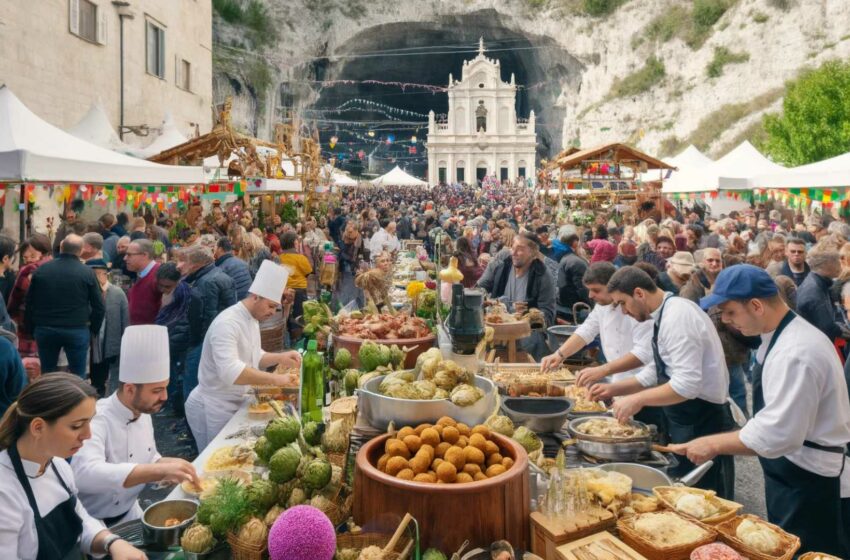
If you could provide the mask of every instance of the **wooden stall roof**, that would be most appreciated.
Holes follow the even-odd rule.
[[[644,161],[649,169],[677,169],[662,161],[625,144],[619,143],[610,143],[586,149],[569,148],[554,158],[551,165],[563,169],[572,169],[580,166],[583,161],[591,160],[632,161]]]

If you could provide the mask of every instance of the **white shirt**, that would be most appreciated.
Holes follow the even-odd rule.
[[[777,458],[783,456],[796,465],[808,471],[824,476],[835,477],[841,470],[843,456],[802,446],[804,440],[827,446],[844,447],[850,440],[850,404],[844,373],[834,347],[821,331],[798,316],[787,325],[769,353],[763,369],[762,383],[765,406],[740,431],[740,440],[749,448],[764,458]],[[841,497],[850,497],[850,458],[841,477]],[[761,364],[774,331],[762,335],[762,342],[756,357]]]
[[[133,422],[133,412],[118,399],[117,392],[109,397],[97,401],[97,413],[91,423],[92,437],[84,442],[83,447],[72,459],[72,466],[79,491],[79,498],[91,515],[99,519],[110,518],[128,513],[120,522],[141,518],[142,511],[137,502],[138,495],[144,488],[144,483],[127,489],[123,487],[125,481],[137,464],[149,464],[157,462],[162,456],[157,452],[151,416],[143,413]]]
[[[652,321],[639,322],[612,305],[603,305],[597,304],[585,320],[574,333],[589,345],[596,337],[600,335],[602,350],[609,363],[629,353],[633,354],[644,364],[651,363],[653,359],[651,348],[652,326]],[[619,381],[636,375],[642,368],[638,368],[610,376],[612,382]]]
[[[717,404],[726,403],[728,396],[729,375],[721,342],[711,318],[697,304],[685,298],[673,297],[667,292],[658,338],[659,355],[666,365],[666,372],[670,379],[670,386],[677,395],[689,400],[700,399]],[[657,378],[654,360],[649,363],[635,378],[645,387],[657,385]],[[651,319],[647,321],[652,326],[657,319],[662,307],[658,307],[651,315]],[[650,331],[650,346],[652,336]]]
[[[205,336],[199,366],[198,387],[202,392],[230,402],[242,402],[249,387],[235,384],[236,380],[246,367],[258,368],[261,360],[265,353],[261,348],[261,340],[259,323],[250,313],[241,301],[226,309],[214,319]]]
[[[27,560],[35,560],[38,554],[38,541],[33,513],[23,488],[16,476],[7,449],[0,452],[0,533],[0,550],[3,554],[3,558]],[[49,464],[41,476],[37,476],[40,466],[36,463],[22,459],[22,466],[32,488],[33,494],[41,515],[46,516],[58,506],[68,500],[69,496]],[[94,538],[105,527],[102,523],[89,515],[79,499],[76,505],[76,512],[82,521],[82,532],[79,544],[83,553],[91,554],[91,544]],[[54,458],[53,463],[71,493],[78,494],[71,467],[63,459]],[[100,559],[106,555],[92,555]]]
[[[400,250],[400,243],[397,237],[393,234],[388,233],[383,227],[370,238],[368,246],[372,260],[385,250],[391,252]]]

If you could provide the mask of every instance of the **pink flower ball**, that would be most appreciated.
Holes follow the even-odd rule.
[[[282,513],[271,528],[268,539],[268,546],[271,560],[332,560],[335,554],[336,548],[335,530],[331,522],[325,514],[312,506],[301,505],[288,509]]]

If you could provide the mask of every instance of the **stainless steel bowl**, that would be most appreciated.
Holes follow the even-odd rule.
[[[611,461],[626,462],[634,461],[652,451],[652,436],[648,426],[640,422],[632,421],[632,425],[646,429],[648,433],[644,436],[624,439],[607,438],[587,435],[580,431],[581,425],[590,420],[600,418],[610,419],[610,417],[600,416],[590,416],[571,420],[568,425],[568,432],[576,441],[576,445],[581,452],[594,457]]]
[[[432,423],[444,416],[449,416],[457,421],[472,426],[483,423],[493,412],[496,407],[496,387],[490,379],[475,375],[475,383],[484,393],[484,397],[469,406],[461,407],[454,404],[449,399],[427,400],[412,400],[389,397],[379,393],[379,387],[384,376],[375,377],[367,382],[364,387],[358,389],[358,405],[359,411],[371,426],[384,431],[392,421],[398,429],[403,426],[416,426],[423,423]]]
[[[180,499],[162,501],[151,505],[144,512],[142,518],[143,538],[145,543],[149,548],[157,550],[165,550],[171,547],[178,546],[182,532],[194,522],[196,518],[198,503],[191,500]],[[179,524],[169,527],[164,527],[166,520],[176,518],[183,520]]]
[[[598,466],[601,470],[618,472],[627,476],[632,479],[632,484],[633,492],[639,493],[647,495],[652,495],[652,489],[657,486],[670,486],[674,483],[664,472],[659,469],[652,467],[635,463],[609,463]]]
[[[524,426],[537,433],[553,433],[561,431],[574,403],[567,398],[533,397],[509,397],[502,400],[501,411],[512,420],[515,425]]]
[[[548,345],[553,352],[557,350],[570,336],[572,336],[579,327],[579,325],[554,325],[547,328],[547,333]],[[591,359],[589,347],[585,346],[569,358],[568,362],[583,362]]]

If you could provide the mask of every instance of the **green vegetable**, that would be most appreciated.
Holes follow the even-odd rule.
[[[285,418],[276,418],[270,421],[265,430],[265,436],[273,449],[277,450],[295,441],[300,433],[300,424],[297,418],[288,416]]]
[[[245,488],[236,481],[231,479],[222,479],[218,485],[214,494],[201,503],[205,510],[203,518],[209,521],[209,526],[213,534],[217,537],[225,537],[228,532],[236,530],[250,515],[251,507]],[[198,521],[204,523],[199,517]]]
[[[372,341],[367,340],[362,343],[358,352],[358,356],[362,370],[369,372],[372,371],[381,365],[387,365],[381,363],[382,354],[381,354],[380,345]]]
[[[208,526],[196,523],[186,529],[181,538],[180,545],[184,551],[199,554],[206,553],[214,546],[216,542],[212,532]]]
[[[289,508],[299,505],[303,504],[308,501],[308,497],[304,489],[297,487],[293,489],[287,502],[286,507]]]
[[[269,461],[269,478],[274,482],[281,483],[286,483],[294,478],[301,458],[297,450],[291,447],[284,447],[275,452],[271,457]]]
[[[542,448],[543,444],[537,434],[522,425],[514,431],[513,439],[522,445],[528,453],[531,453]]]
[[[509,437],[513,437],[515,429],[512,421],[508,416],[494,415],[487,419],[485,423],[490,430]]]
[[[322,432],[320,424],[311,420],[304,427],[302,433],[305,440],[308,445],[313,446],[319,445],[321,441],[321,436]]]
[[[275,450],[265,436],[260,436],[262,437],[258,438],[254,446],[254,451],[257,455],[259,459],[262,463],[267,464],[272,454]]]
[[[351,367],[352,356],[349,350],[345,348],[341,348],[336,351],[334,359],[334,367],[339,370],[347,369]]]
[[[368,381],[376,377],[379,377],[383,373],[375,371],[372,372],[361,374],[358,380],[358,388],[363,388]]]
[[[397,368],[401,367],[405,359],[406,354],[399,346],[394,344],[390,348],[390,362]]]
[[[252,482],[248,487],[246,491],[247,498],[253,509],[256,514],[264,514],[275,502],[277,498],[277,493],[278,489],[276,484],[268,480],[259,479]]]
[[[318,490],[325,487],[331,481],[332,473],[331,463],[324,459],[313,459],[307,466],[301,478],[306,490]]]
[[[392,356],[390,348],[385,345],[382,344],[378,345],[379,349],[379,366],[389,366],[392,361]]]
[[[360,375],[359,371],[355,369],[349,369],[345,371],[344,379],[343,383],[346,395],[352,396],[357,388]]]
[[[422,555],[422,560],[447,560],[447,556],[440,551],[434,548],[429,548],[431,549],[426,550],[423,556]]]

